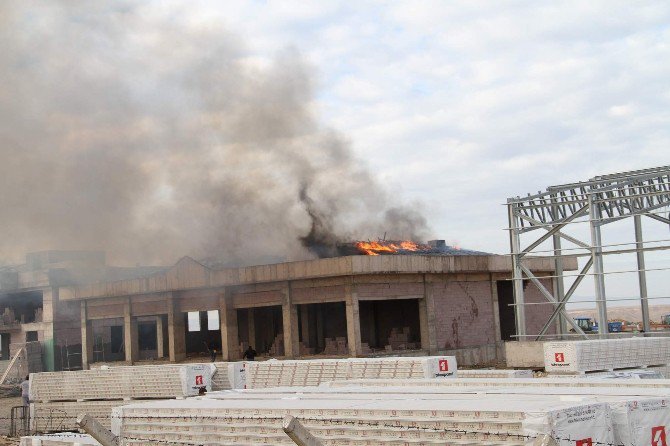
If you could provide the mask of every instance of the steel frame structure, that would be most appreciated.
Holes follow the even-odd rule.
[[[558,319],[558,334],[563,336],[566,322],[571,325],[577,334],[585,337],[584,333],[571,317],[565,312],[565,306],[587,274],[593,276],[598,316],[598,336],[603,338],[608,336],[607,313],[607,303],[603,265],[603,256],[613,254],[636,253],[640,303],[645,333],[650,331],[650,325],[644,252],[649,250],[670,249],[670,245],[650,248],[645,246],[641,221],[643,216],[670,225],[670,218],[653,211],[670,205],[670,165],[648,169],[598,176],[583,182],[548,187],[546,191],[524,197],[509,198],[507,202],[514,290],[514,303],[518,338],[524,340],[529,336],[526,331],[524,289],[523,280],[529,280],[538,287],[541,293],[554,307],[552,314],[536,337],[536,341],[545,336],[552,323]],[[541,244],[552,239],[555,276],[553,290],[549,291],[524,264],[524,258],[533,254]],[[632,217],[634,224],[634,249],[603,249],[601,230],[606,224]],[[563,261],[568,256],[560,243],[564,240],[576,245],[578,252],[585,249],[588,260],[575,277],[574,281],[566,292]],[[580,222],[588,224],[590,229],[590,241],[583,241],[569,234],[570,225]],[[521,235],[525,234],[541,232],[528,246],[521,248]]]

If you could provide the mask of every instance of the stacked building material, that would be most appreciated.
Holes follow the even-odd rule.
[[[608,380],[588,379],[582,376],[569,379],[563,378],[535,378],[531,379],[517,378],[461,378],[445,380],[435,379],[415,379],[411,380],[397,379],[357,379],[338,381],[321,384],[333,387],[344,387],[352,385],[360,386],[383,387],[421,387],[440,388],[444,387],[483,388],[538,388],[547,389],[563,387],[585,387],[590,388],[605,387],[610,388],[614,386],[618,388],[652,389],[659,396],[665,396],[670,386],[670,380],[666,379],[640,380],[631,380],[623,379],[615,382]]]
[[[104,426],[109,426],[111,409],[124,404],[131,400],[181,398],[198,393],[199,385],[212,391],[211,364],[196,364],[180,365],[166,364],[164,365],[111,367],[79,371],[38,373],[30,375],[31,416],[34,429],[45,432],[72,429],[76,429],[75,420],[80,413],[86,412],[100,421]],[[216,390],[229,389],[231,384],[228,363],[218,363],[222,373],[216,373]]]
[[[380,379],[387,378],[395,378],[414,379],[441,376],[456,376],[456,362],[454,357],[389,357],[381,358],[330,359],[322,360],[274,360],[259,362],[246,362],[246,388],[262,388],[282,386],[313,386],[335,380],[342,380],[360,378]]]
[[[82,434],[70,432],[63,433],[42,435],[29,436],[21,437],[19,446],[70,446],[85,445],[102,446],[94,438],[86,434]]]
[[[534,378],[533,370],[518,370],[496,369],[478,369],[466,370],[458,369],[458,378]]]
[[[113,433],[121,436],[123,444],[144,444],[154,441],[200,444],[243,445],[269,444],[282,445],[294,444],[282,431],[282,419],[287,413],[296,416],[309,431],[327,445],[371,445],[375,444],[434,445],[454,444],[503,445],[522,445],[543,432],[561,440],[560,445],[574,444],[574,440],[589,439],[595,444],[609,444],[614,442],[609,405],[602,403],[584,405],[557,402],[510,400],[499,398],[432,400],[427,404],[411,394],[405,399],[388,399],[381,395],[374,399],[362,400],[354,396],[343,395],[336,399],[308,399],[295,394],[288,398],[268,397],[246,398],[236,392],[224,392],[214,398],[142,403],[116,408],[113,413]]]
[[[636,337],[634,338],[548,342],[544,343],[544,354],[545,370],[550,373],[582,374],[594,371],[608,371],[620,369],[650,366],[657,366],[670,364],[670,338],[662,337]]]
[[[326,355],[345,355],[349,353],[348,348],[347,341],[345,337],[338,337],[334,338],[325,338],[325,345],[323,353]]]

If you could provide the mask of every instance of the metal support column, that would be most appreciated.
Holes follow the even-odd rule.
[[[643,326],[643,330],[647,333],[651,331],[649,313],[647,287],[645,267],[644,248],[642,232],[642,224],[640,215],[634,215],[634,221],[636,248],[637,264],[640,296],[641,302],[641,307]]]
[[[520,244],[518,222],[514,210],[514,203],[508,203],[508,208],[510,239],[514,292],[514,297],[517,340],[525,340],[526,332],[525,306],[523,284],[523,277],[520,263],[521,259],[520,252]]]
[[[553,282],[554,286],[554,294],[558,302],[562,302],[565,297],[563,260],[561,246],[561,237],[560,233],[554,233],[552,237],[553,242],[553,246],[555,277]],[[564,317],[562,312],[558,313],[557,326],[557,333],[562,340],[565,332],[567,322]],[[558,221],[558,206],[554,205],[552,208],[554,215],[554,219]],[[556,197],[552,196],[551,202],[556,204]]]
[[[591,257],[593,261],[596,302],[598,313],[598,332],[600,338],[606,338],[608,334],[607,313],[604,272],[602,252],[601,227],[600,228],[601,212],[598,203],[595,202],[595,194],[588,194],[589,210],[589,222],[591,237]]]

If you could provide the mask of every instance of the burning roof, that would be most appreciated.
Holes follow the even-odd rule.
[[[402,241],[380,240],[375,241],[360,241],[343,244],[338,245],[338,251],[340,255],[405,255],[409,254],[426,255],[487,255],[490,253],[462,249],[458,247],[446,245],[445,240],[432,240],[424,244],[406,240]]]

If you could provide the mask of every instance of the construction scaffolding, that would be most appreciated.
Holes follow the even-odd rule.
[[[628,253],[636,253],[640,304],[642,315],[643,330],[649,333],[650,327],[645,260],[645,252],[670,249],[670,244],[658,244],[669,240],[654,240],[654,246],[645,245],[642,229],[642,216],[667,225],[670,221],[667,208],[670,204],[670,165],[648,169],[598,176],[584,182],[548,187],[546,191],[524,197],[511,198],[507,200],[511,254],[513,269],[514,295],[517,336],[521,341],[533,336],[538,340],[544,337],[558,318],[558,334],[562,336],[567,322],[579,336],[586,337],[585,333],[565,311],[565,306],[586,276],[593,276],[598,318],[598,335],[602,338],[608,337],[607,302],[603,261],[604,256]],[[528,334],[526,328],[524,290],[524,281],[529,281],[538,287],[543,296],[553,305],[554,310],[538,334]],[[555,278],[553,290],[548,290],[523,262],[526,258],[536,255],[548,255],[554,260]],[[606,225],[623,219],[633,219],[634,229],[630,243],[619,243],[612,245],[602,245],[602,230]],[[575,256],[588,258],[578,274],[564,275],[563,262],[566,258]],[[590,240],[586,241],[579,239],[572,230],[576,223],[588,224],[590,231]],[[525,248],[521,248],[521,237],[532,233],[533,239]],[[550,251],[537,249],[550,238],[553,247]],[[566,247],[562,246],[562,240],[571,243],[570,254],[565,254]],[[575,278],[566,292],[565,285],[569,278]]]

